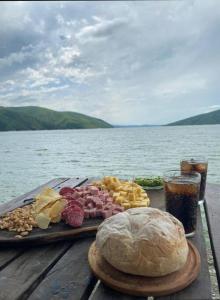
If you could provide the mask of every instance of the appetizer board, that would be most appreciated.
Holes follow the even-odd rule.
[[[132,275],[124,273],[116,269],[107,262],[100,254],[96,246],[95,241],[91,246],[88,254],[88,258],[90,266],[95,275],[108,286],[120,292],[132,295],[139,296],[162,296],[169,295],[173,293],[177,292],[183,289],[192,283],[197,277],[199,273],[200,269],[200,255],[196,247],[188,240],[189,252],[186,264],[181,270],[177,271],[165,276],[159,277],[148,277]]]
[[[148,206],[151,202],[144,190],[138,185],[132,182],[124,181],[112,176],[108,176],[99,181],[95,181],[95,178],[91,179],[85,178],[65,179],[60,183],[54,184],[47,184],[38,188],[33,191],[14,200],[0,206],[0,246],[12,244],[43,244],[57,241],[82,237],[95,234],[99,225],[106,218],[132,207]]]
[[[66,224],[62,220],[61,222],[50,225],[48,229],[44,230],[40,228],[34,228],[31,233],[27,236],[20,239],[15,237],[14,232],[3,230],[0,231],[0,246],[4,245],[7,246],[13,244],[13,245],[17,244],[45,244],[58,241],[72,239],[82,237],[86,237],[95,235],[99,224],[104,220],[100,218],[90,219],[84,221],[82,226],[78,228],[74,228]]]
[[[58,241],[90,236],[95,235],[98,225],[104,220],[101,218],[96,218],[94,219],[89,219],[84,221],[82,226],[78,228],[74,228],[66,224],[62,221],[58,223],[51,224],[48,229],[44,230],[40,228],[34,228],[29,235],[21,238],[20,239],[15,237],[16,236],[15,232],[11,232],[7,230],[0,230],[0,246],[4,246],[24,244],[45,244]],[[31,192],[26,194],[11,201],[3,204],[0,207],[0,215],[4,214],[14,209],[31,203],[34,201],[34,197],[45,187],[40,185],[40,187]],[[74,178],[76,179],[63,180],[63,182],[54,184],[54,181],[45,185],[45,186],[50,187],[57,191],[66,186],[76,187],[91,182],[86,178]]]

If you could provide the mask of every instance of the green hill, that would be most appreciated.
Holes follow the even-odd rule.
[[[48,129],[46,130],[59,129],[75,129],[98,128],[108,128],[112,127],[110,124],[100,119],[95,118],[82,114],[74,112],[60,112],[40,107],[33,106],[19,107],[4,107],[0,106],[0,131],[23,130],[41,130]]]
[[[178,121],[168,124],[167,124],[168,126],[185,125],[201,125],[216,124],[220,124],[220,110],[216,110],[208,113],[206,113],[191,117]]]

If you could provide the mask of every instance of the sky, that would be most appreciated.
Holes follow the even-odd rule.
[[[61,111],[74,111],[103,119],[112,124],[164,124],[191,116],[219,109],[220,103],[220,1],[216,0],[202,1],[172,1],[68,2],[0,2],[0,106],[22,106],[35,105]]]

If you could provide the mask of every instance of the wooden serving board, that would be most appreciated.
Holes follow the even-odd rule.
[[[26,244],[45,244],[63,240],[67,240],[84,237],[95,236],[98,226],[104,220],[101,218],[97,218],[95,219],[88,219],[84,221],[82,226],[78,228],[74,228],[66,224],[62,221],[56,224],[51,224],[48,229],[44,230],[39,228],[34,228],[28,236],[21,238],[15,238],[15,232],[10,232],[7,230],[0,230],[0,246],[4,246]],[[91,181],[86,178],[76,178],[72,179],[64,179],[52,181],[36,189],[31,192],[26,194],[0,206],[0,215],[1,215],[18,207],[21,207],[28,204],[33,202],[33,197],[41,191],[43,187],[47,186],[53,188],[58,191],[65,186],[74,187],[89,183]]]
[[[18,244],[31,244],[29,245],[38,244],[46,244],[63,240],[67,240],[91,236],[95,236],[98,227],[104,219],[98,218],[94,219],[89,219],[84,221],[82,226],[78,228],[74,228],[66,224],[62,221],[58,223],[50,225],[48,229],[43,230],[39,228],[34,228],[28,236],[20,238],[15,238],[15,232],[10,232],[6,230],[0,230],[0,246],[4,245],[5,246],[13,245]]]
[[[183,289],[192,283],[197,277],[199,273],[200,269],[200,255],[196,247],[192,243],[188,241],[189,248],[189,252],[186,264],[181,270],[177,271],[165,276],[159,277],[148,277],[132,275],[124,273],[116,269],[109,264],[100,254],[96,246],[95,242],[91,245],[88,256],[89,263],[92,270],[97,277],[107,285],[113,289],[118,291],[124,293],[137,296],[162,296],[171,294],[179,291]]]

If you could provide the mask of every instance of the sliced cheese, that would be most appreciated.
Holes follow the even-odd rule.
[[[42,213],[38,213],[40,214],[36,215],[36,219],[35,217],[38,227],[42,229],[47,229],[51,220],[51,218],[49,218],[46,214]]]

